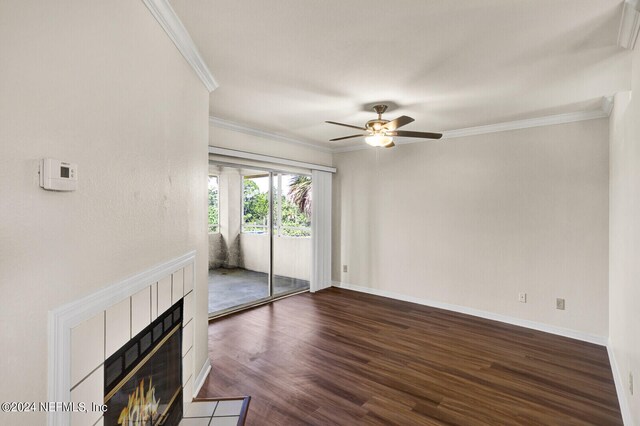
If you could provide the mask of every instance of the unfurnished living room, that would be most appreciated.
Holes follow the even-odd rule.
[[[0,0],[0,177],[2,198],[0,243],[0,424],[13,426],[438,425],[640,425],[640,0],[490,0],[320,1],[144,0],[84,1]]]

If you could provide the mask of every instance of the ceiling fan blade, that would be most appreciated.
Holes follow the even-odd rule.
[[[411,137],[417,138],[440,139],[443,135],[440,133],[420,132],[412,131],[393,131],[384,133],[388,136]]]
[[[393,141],[388,144],[383,147],[385,148],[391,148],[395,146],[395,144]]]
[[[337,125],[347,127],[356,129],[361,130],[366,130],[366,128],[352,125],[342,123],[331,121],[325,121],[325,123]]]
[[[329,140],[332,141],[338,141],[352,138],[359,137],[368,136],[365,134],[356,134],[358,135],[354,135],[342,137],[331,139]]]
[[[401,116],[387,123],[383,126],[385,129],[393,131],[394,130],[401,127],[406,125],[414,121],[414,119],[410,117],[406,116]]]

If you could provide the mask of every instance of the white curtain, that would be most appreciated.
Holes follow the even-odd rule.
[[[310,291],[314,292],[331,286],[331,223],[332,181],[332,173],[323,171],[313,170],[312,175],[312,267],[310,286]]]

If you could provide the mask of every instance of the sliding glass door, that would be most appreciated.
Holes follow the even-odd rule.
[[[212,172],[217,183],[217,197],[209,196],[210,204],[213,197],[218,199],[218,221],[216,228],[218,232],[212,232],[211,220],[212,216],[210,206],[209,258],[209,314],[214,315],[258,302],[269,298],[271,294],[269,277],[270,267],[270,197],[269,184],[271,177],[268,172],[230,167],[213,167]]]
[[[278,173],[274,177],[274,185],[273,189],[274,197],[273,262],[273,288],[275,296],[310,288],[309,284],[311,268],[311,219],[310,215],[311,203],[311,180],[310,176]]]
[[[210,166],[209,189],[209,258],[209,316],[213,317],[264,302],[274,298],[308,289],[311,267],[310,202],[310,176],[288,174],[273,170],[236,167],[221,164]]]

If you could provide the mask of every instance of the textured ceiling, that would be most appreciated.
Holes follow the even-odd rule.
[[[598,107],[600,98],[628,88],[630,54],[616,45],[622,6],[621,0],[401,0],[397,1],[343,0],[310,1],[302,0],[172,0],[172,5],[188,30],[220,86],[210,95],[211,116],[323,146],[342,147],[363,143],[357,139],[329,144],[328,139],[358,132],[323,123],[329,120],[361,125],[375,116],[365,108],[378,101],[390,101],[393,106],[385,117],[389,119],[405,114],[417,119],[405,130],[444,131]]]

